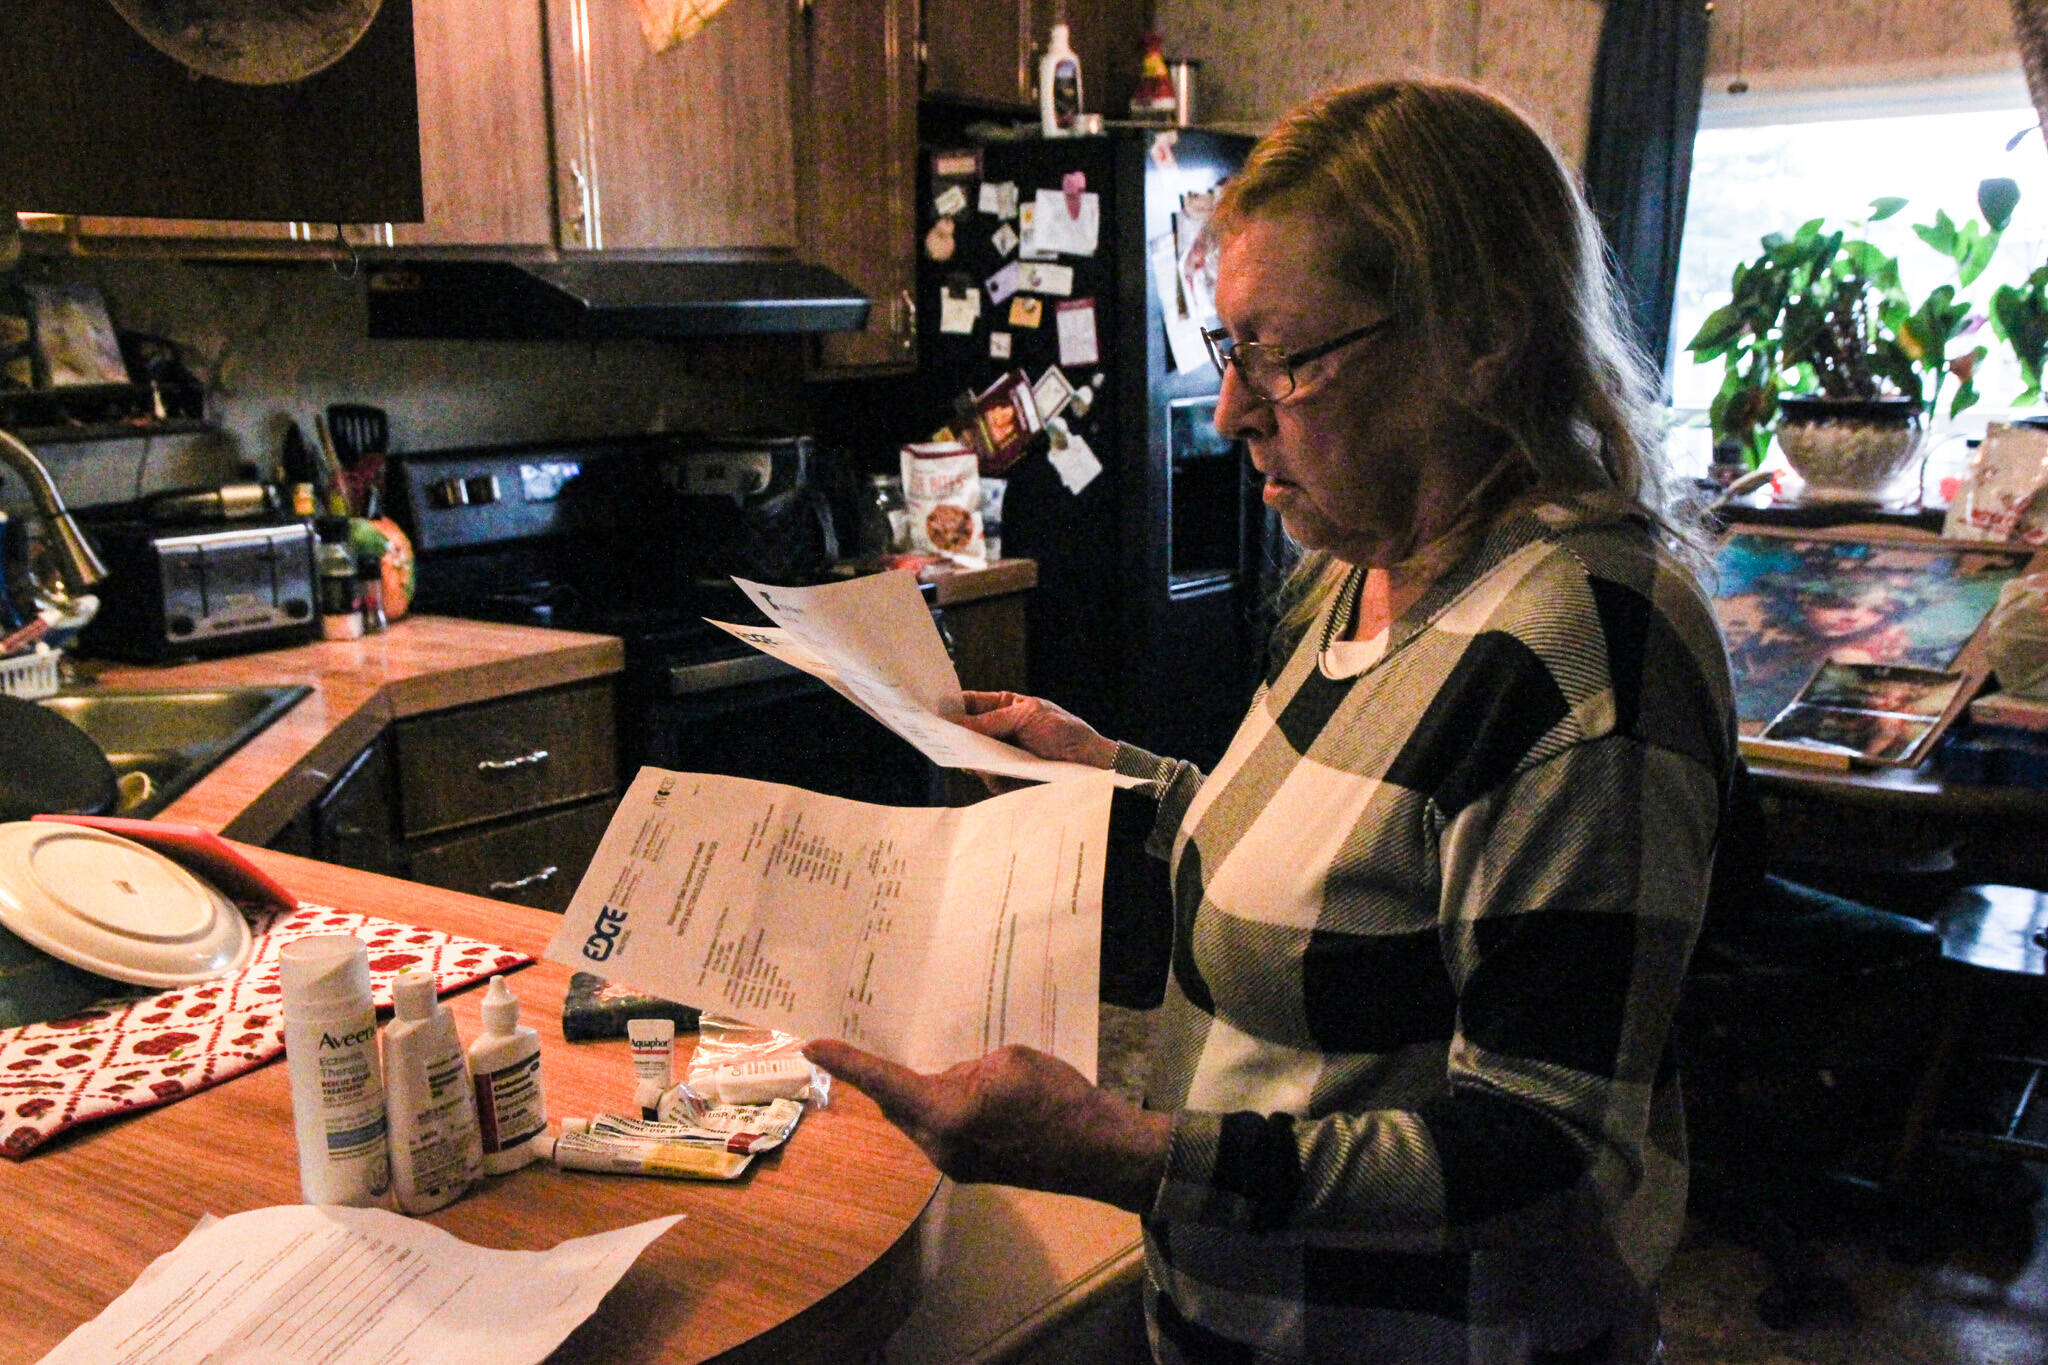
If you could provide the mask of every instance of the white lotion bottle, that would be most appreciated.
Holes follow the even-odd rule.
[[[546,1133],[546,1112],[538,1031],[519,1024],[519,1003],[501,976],[492,976],[481,1010],[485,1031],[470,1046],[468,1058],[475,1085],[475,1104],[483,1138],[483,1168],[489,1174],[501,1174],[520,1168],[543,1154],[531,1141]]]
[[[383,1046],[393,1185],[399,1209],[408,1214],[428,1213],[458,1199],[483,1173],[483,1152],[471,1075],[451,1010],[437,1001],[437,980],[430,970],[414,969],[398,974],[393,985],[395,1017],[385,1030]]]
[[[1083,100],[1080,62],[1069,43],[1069,27],[1057,22],[1051,27],[1049,43],[1039,65],[1039,96],[1042,132],[1047,138],[1074,135]]]
[[[387,1207],[390,1182],[386,1109],[381,1078],[366,944],[349,934],[314,935],[284,944],[279,951],[283,1022],[303,1203]]]

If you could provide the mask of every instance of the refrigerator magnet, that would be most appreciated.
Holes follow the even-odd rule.
[[[1056,365],[1050,365],[1033,385],[1033,394],[1036,407],[1042,418],[1049,422],[1067,407],[1074,390],[1061,369]]]
[[[971,334],[980,315],[981,299],[979,290],[971,286],[962,289],[949,285],[942,292],[940,320],[940,333]]]
[[[975,179],[980,177],[982,170],[982,157],[979,149],[943,149],[933,152],[932,169],[934,179]]]
[[[1161,172],[1174,173],[1178,168],[1174,147],[1178,139],[1178,131],[1169,129],[1158,132],[1152,138],[1148,154],[1151,161]]]
[[[967,194],[963,187],[956,184],[948,187],[934,197],[934,210],[939,216],[949,218],[961,213],[967,206]]]
[[[1019,209],[1018,191],[1015,182],[984,182],[979,186],[978,207],[981,213],[1007,220],[1017,218]]]
[[[1081,434],[1063,426],[1061,432],[1065,439],[1055,439],[1048,453],[1048,460],[1069,492],[1078,496],[1103,471],[1103,465]]]
[[[1017,248],[1020,239],[1014,228],[1006,222],[991,236],[991,241],[999,255],[1007,257]]]
[[[1074,267],[1042,262],[1024,262],[1020,267],[1018,289],[1027,292],[1064,298],[1072,293],[1074,278]]]
[[[925,235],[924,244],[927,257],[934,262],[948,262],[956,252],[956,240],[954,220],[950,218],[940,218]]]
[[[1056,307],[1056,326],[1060,363],[1064,366],[1093,365],[1099,360],[1099,354],[1093,298],[1063,300]]]
[[[993,359],[1010,359],[1012,352],[1012,335],[1009,331],[994,330],[989,335],[989,356]]]
[[[1008,319],[1009,327],[1027,329],[1039,327],[1042,319],[1042,300],[1022,295],[1017,295],[1011,299]]]
[[[999,305],[1018,292],[1020,275],[1019,263],[1013,260],[1005,264],[984,282],[991,305]]]

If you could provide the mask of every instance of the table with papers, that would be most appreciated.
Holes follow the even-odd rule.
[[[915,1270],[914,1224],[937,1185],[937,1174],[864,1095],[841,1085],[828,1107],[808,1115],[793,1141],[734,1183],[688,1182],[557,1171],[544,1163],[486,1181],[460,1201],[421,1220],[479,1248],[532,1252],[680,1214],[680,1221],[655,1236],[553,1359],[616,1362],[859,1359],[880,1344],[905,1309],[903,1286]],[[286,1068],[280,1062],[165,1107],[68,1133],[0,1173],[0,1232],[8,1272],[0,1277],[0,1365],[39,1361],[74,1329],[98,1316],[209,1215],[220,1217],[297,1202],[299,1191]],[[255,849],[248,855],[303,897],[489,940],[539,955],[560,921],[554,915]],[[632,1065],[625,1040],[570,1044],[561,1040],[560,1011],[570,972],[545,961],[507,977],[541,1040],[551,1118],[621,1107],[632,1097]],[[448,997],[465,1040],[480,1031],[479,986]]]

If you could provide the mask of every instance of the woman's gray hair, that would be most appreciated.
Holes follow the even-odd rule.
[[[1465,393],[1447,378],[1447,397],[1529,467],[1521,488],[1537,496],[1590,495],[1648,516],[1675,550],[1699,565],[1702,542],[1670,500],[1662,459],[1661,382],[1624,321],[1604,240],[1573,174],[1542,135],[1505,101],[1475,86],[1454,81],[1397,79],[1326,91],[1293,109],[1258,143],[1219,199],[1211,229],[1225,239],[1255,217],[1306,211],[1334,228],[1342,244],[1331,273],[1409,321],[1421,356],[1503,356],[1490,382]]]

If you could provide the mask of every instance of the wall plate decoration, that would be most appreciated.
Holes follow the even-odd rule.
[[[422,220],[412,0],[267,0],[121,0],[121,9],[100,0],[9,0],[0,6],[0,52],[8,55],[0,87],[0,211],[169,219],[374,223]]]

